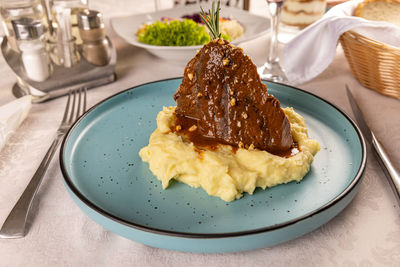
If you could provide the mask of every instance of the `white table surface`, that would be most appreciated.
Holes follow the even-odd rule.
[[[385,177],[371,153],[369,158],[366,171],[358,193],[348,207],[335,218],[318,229],[297,239],[272,247],[247,252],[218,254],[202,254],[175,252],[146,246],[126,239],[106,230],[90,219],[76,206],[64,187],[57,154],[50,166],[33,204],[33,208],[28,222],[29,232],[25,238],[10,240],[0,239],[0,266],[147,266],[400,266],[400,209]],[[45,103],[33,105],[30,114],[0,153],[0,226],[5,219],[35,171],[52,140],[63,113],[66,96]],[[342,50],[339,45],[335,59],[326,71],[313,80],[299,87],[331,101],[353,117],[345,94],[344,83],[348,84],[355,94],[368,122],[384,145],[396,166],[400,169],[400,101],[377,93],[360,85],[351,73]],[[139,84],[161,79],[182,76],[184,64],[166,62],[149,54],[144,50],[130,46],[112,32],[111,27],[106,28],[117,50],[118,60],[116,71],[118,78],[117,82],[88,91],[88,102],[90,106],[115,93]],[[106,18],[143,12],[153,9],[151,1],[114,1],[91,1],[91,7],[103,12]],[[1,56],[0,61],[0,105],[13,100],[11,88],[16,78]],[[267,58],[267,36],[256,40],[240,45],[258,66]],[[263,13],[263,1],[253,1],[252,12]]]

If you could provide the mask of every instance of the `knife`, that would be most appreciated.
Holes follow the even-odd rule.
[[[361,111],[354,98],[349,88],[346,83],[346,88],[347,94],[352,110],[354,114],[359,127],[361,131],[366,139],[372,146],[376,154],[378,161],[388,180],[396,196],[399,205],[400,207],[400,177],[399,173],[394,166],[380,141],[377,139],[372,131],[368,126],[363,116]]]

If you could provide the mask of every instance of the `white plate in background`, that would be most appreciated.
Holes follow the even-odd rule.
[[[183,6],[165,10],[129,16],[112,18],[111,23],[112,27],[117,34],[127,42],[138,47],[144,48],[151,53],[163,59],[174,61],[188,61],[195,55],[196,51],[202,47],[202,45],[196,46],[160,46],[150,45],[139,42],[136,33],[141,25],[144,23],[153,23],[159,20],[163,17],[177,18],[181,18],[181,16],[195,13],[200,11],[200,6],[196,5],[192,5],[188,6]],[[220,17],[234,18],[244,27],[244,34],[231,42],[236,45],[264,35],[270,30],[270,23],[268,18],[252,14],[246,11],[236,8],[222,6],[220,13]],[[209,4],[201,4],[204,10],[209,10]]]

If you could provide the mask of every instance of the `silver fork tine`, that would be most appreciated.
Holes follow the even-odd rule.
[[[82,88],[79,88],[78,93],[78,99],[77,112],[76,116],[75,121],[78,119],[81,114],[80,112],[81,104],[82,92]]]
[[[87,104],[87,89],[85,86],[84,91],[84,97],[83,112],[87,111],[86,110]]]
[[[74,117],[75,106],[76,98],[76,90],[73,90],[73,99],[71,111],[70,117],[68,123],[72,123],[73,122],[75,118]]]
[[[70,90],[68,94],[68,97],[66,106],[63,117],[62,122],[62,123],[66,123],[67,121],[68,114],[70,103],[71,93],[72,91]]]

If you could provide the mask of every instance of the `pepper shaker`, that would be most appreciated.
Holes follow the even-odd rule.
[[[82,45],[83,55],[89,63],[98,66],[102,66],[107,65],[110,59],[110,49],[109,42],[106,36],[102,15],[100,12],[93,10],[84,10],[78,14],[78,24],[81,40],[82,38],[83,43]]]
[[[13,20],[12,23],[18,47],[21,52],[21,57],[25,72],[28,78],[34,81],[40,82],[46,80],[50,75],[50,63],[48,55],[46,51],[45,46],[44,36],[45,30],[43,25],[40,20],[36,20],[29,18],[22,18],[17,20]]]

